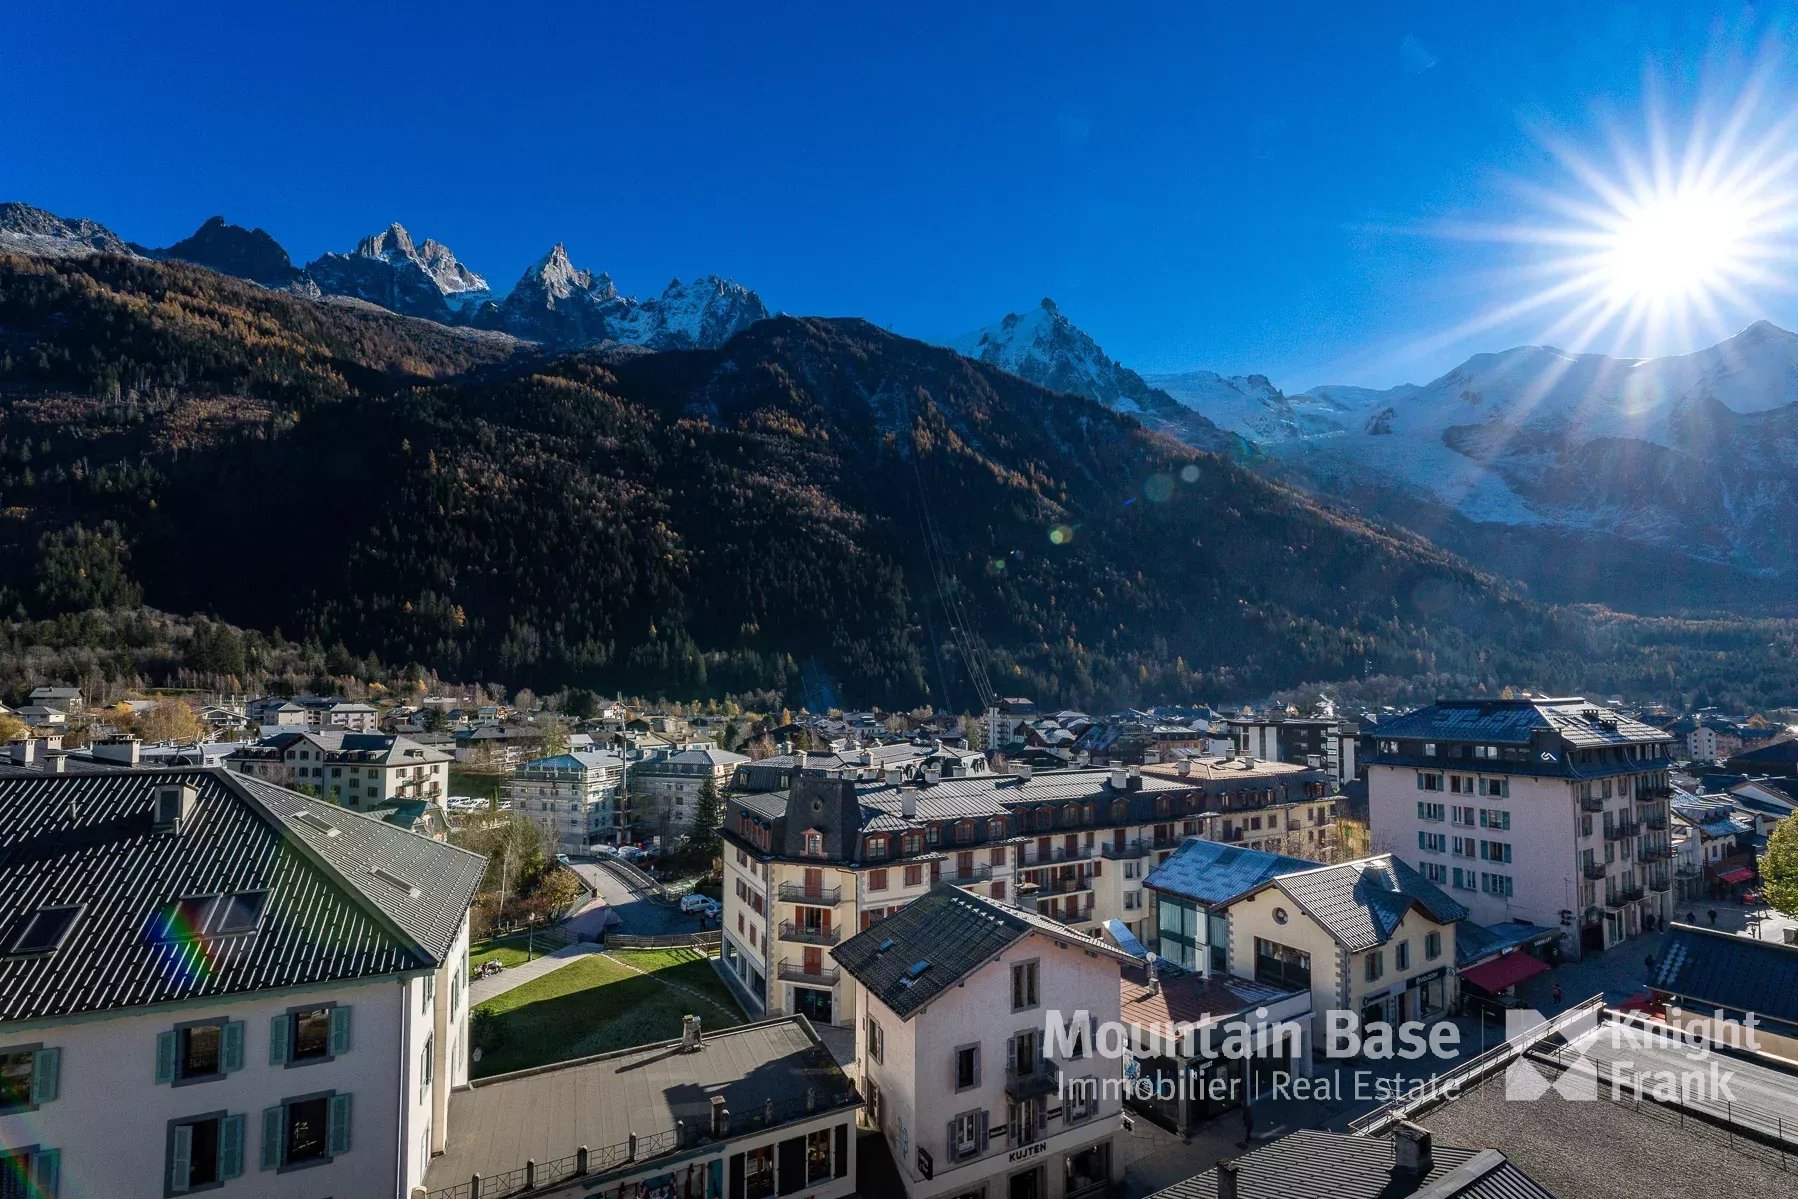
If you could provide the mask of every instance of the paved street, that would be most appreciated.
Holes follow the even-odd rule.
[[[699,931],[701,926],[697,917],[679,911],[677,905],[660,902],[628,880],[608,859],[577,859],[571,865],[595,891],[598,898],[569,921],[570,927],[584,936],[595,935],[615,919],[619,931],[635,935],[658,935]]]

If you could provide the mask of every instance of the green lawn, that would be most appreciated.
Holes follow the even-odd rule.
[[[508,968],[521,964],[530,959],[528,935],[516,934],[473,943],[470,948],[470,969],[475,972],[487,961],[496,960]],[[541,956],[557,947],[558,943],[540,945],[535,956]]]
[[[708,1030],[742,1023],[742,1013],[706,958],[691,949],[621,951],[615,954],[585,956],[532,982],[505,993],[477,1009],[494,1015],[493,1032],[475,1037],[484,1054],[473,1066],[473,1074],[480,1077],[679,1037],[683,1014],[697,1013]],[[698,992],[702,999],[670,986],[669,981]],[[620,960],[650,973],[648,977],[629,971]]]

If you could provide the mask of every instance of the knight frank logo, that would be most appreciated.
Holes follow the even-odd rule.
[[[1532,1009],[1506,1011],[1506,1041],[1519,1051],[1505,1071],[1505,1099],[1533,1102],[1553,1090],[1569,1101],[1591,1101],[1598,1098],[1598,1076],[1596,1064],[1582,1051],[1566,1055],[1555,1067],[1542,1067],[1526,1056],[1527,1047],[1544,1036],[1547,1017]],[[1598,1030],[1598,1009],[1592,1008],[1563,1023],[1559,1030],[1570,1047],[1580,1045]]]

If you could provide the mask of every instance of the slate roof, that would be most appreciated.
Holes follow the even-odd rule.
[[[558,755],[530,760],[524,763],[524,769],[543,770],[585,770],[624,766],[624,759],[615,754],[596,751],[572,751]]]
[[[1668,931],[1650,987],[1693,1002],[1696,1006],[1754,1013],[1784,1023],[1798,1025],[1798,947],[1677,923]]]
[[[1235,898],[1280,875],[1316,869],[1318,862],[1189,836],[1163,863],[1151,870],[1144,880],[1145,886],[1158,892],[1206,904],[1220,904]]]
[[[1456,969],[1465,968],[1501,954],[1506,950],[1525,946],[1542,939],[1559,939],[1560,929],[1519,922],[1505,922],[1489,926],[1481,925],[1470,919],[1464,919],[1456,927]]]
[[[1355,1136],[1301,1129],[1237,1158],[1239,1199],[1552,1199],[1556,1198],[1496,1151],[1435,1145],[1432,1150],[1433,1167],[1420,1179],[1394,1174],[1393,1145],[1390,1139]],[[1149,1199],[1217,1199],[1216,1172],[1212,1170],[1153,1194]]]
[[[1765,771],[1776,771],[1780,773],[1789,773],[1798,768],[1798,737],[1789,737],[1746,750],[1730,757],[1725,764],[1730,769],[1748,772]]]
[[[1236,1014],[1306,993],[1225,974],[1203,975],[1164,963],[1158,966],[1160,987],[1151,994],[1146,962],[1123,967],[1120,972],[1120,1020],[1148,1027],[1193,1024]]]
[[[971,894],[952,884],[942,883],[898,911],[836,946],[831,955],[851,975],[903,1020],[1018,940],[1035,932],[1127,964],[1134,959],[1100,940],[1077,933],[1046,916]]]
[[[357,762],[403,765],[452,761],[451,755],[406,737],[379,733],[356,733],[330,729],[283,732],[243,747],[229,756],[237,760],[279,759],[288,748],[301,741],[313,742],[329,755],[329,761],[346,763]]]
[[[0,957],[0,1020],[25,1020],[413,970],[442,963],[455,940],[484,869],[483,858],[379,821],[221,768],[165,770],[72,769],[61,775],[0,766],[0,910],[8,919],[0,949],[9,948],[28,915],[48,906],[78,904],[82,911],[54,953]],[[210,931],[170,941],[153,936],[159,914],[177,898],[268,892],[254,930],[224,937]],[[195,788],[193,810],[177,831],[157,832],[152,821],[157,788],[173,783]]]
[[[1537,733],[1553,731],[1579,749],[1668,740],[1668,733],[1579,697],[1512,700],[1447,700],[1380,722],[1371,732],[1381,740],[1477,741],[1489,744],[1528,745]]]
[[[1349,951],[1359,951],[1385,944],[1411,907],[1419,906],[1439,923],[1452,923],[1467,918],[1469,911],[1392,854],[1278,876],[1261,885],[1280,888]]]

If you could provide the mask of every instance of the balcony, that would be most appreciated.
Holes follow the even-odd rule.
[[[1636,836],[1640,831],[1640,827],[1635,821],[1618,820],[1605,827],[1604,835],[1607,840],[1618,841],[1628,840]]]
[[[1658,842],[1639,848],[1637,857],[1642,860],[1647,861],[1666,859],[1672,858],[1673,852],[1672,846],[1667,843]]]
[[[1645,829],[1658,832],[1666,831],[1669,826],[1669,819],[1666,813],[1658,811],[1644,816],[1642,823]]]
[[[1604,811],[1605,801],[1601,796],[1586,796],[1579,799],[1579,809],[1584,812],[1599,813]]]
[[[964,869],[944,869],[940,876],[940,881],[960,885],[965,885],[991,880],[994,869],[989,865],[975,865]]]
[[[1006,1093],[1011,1099],[1020,1101],[1043,1097],[1055,1093],[1059,1088],[1059,1071],[1054,1063],[1046,1060],[1040,1060],[1030,1067],[1021,1070],[1014,1065],[1006,1072]]]
[[[1081,845],[1070,850],[1064,845],[1051,847],[1046,853],[1035,846],[1027,846],[1024,851],[1021,865],[1026,866],[1046,865],[1088,859],[1093,856],[1094,850],[1092,846]]]
[[[1583,862],[1582,871],[1584,878],[1591,880],[1601,880],[1605,878],[1606,872],[1606,863],[1591,860]]]
[[[840,969],[820,966],[816,968],[810,968],[805,963],[783,960],[778,967],[778,976],[782,981],[828,987],[835,985],[840,977]]]
[[[1058,911],[1045,908],[1037,909],[1038,914],[1070,927],[1090,923],[1093,916],[1093,908],[1089,906],[1077,911],[1071,912]]]
[[[1645,894],[1645,889],[1640,885],[1624,887],[1617,887],[1607,891],[1605,905],[1611,908],[1620,908],[1641,900]]]
[[[825,888],[809,888],[800,883],[783,883],[778,888],[778,899],[783,902],[823,906],[835,906],[842,901],[841,887]]]
[[[788,921],[779,924],[778,935],[780,940],[785,942],[823,946],[833,946],[839,942],[841,934],[839,929],[832,927],[812,927]]]
[[[1649,879],[1648,888],[1658,893],[1664,893],[1671,889],[1671,879],[1665,875],[1658,875]]]
[[[1077,877],[1036,880],[1034,884],[1039,896],[1067,895],[1090,891],[1094,888],[1091,876],[1075,876]]]
[[[1103,857],[1116,860],[1132,860],[1144,857],[1151,853],[1153,848],[1149,842],[1139,838],[1127,842],[1121,847],[1114,844],[1100,845],[1100,852]]]

